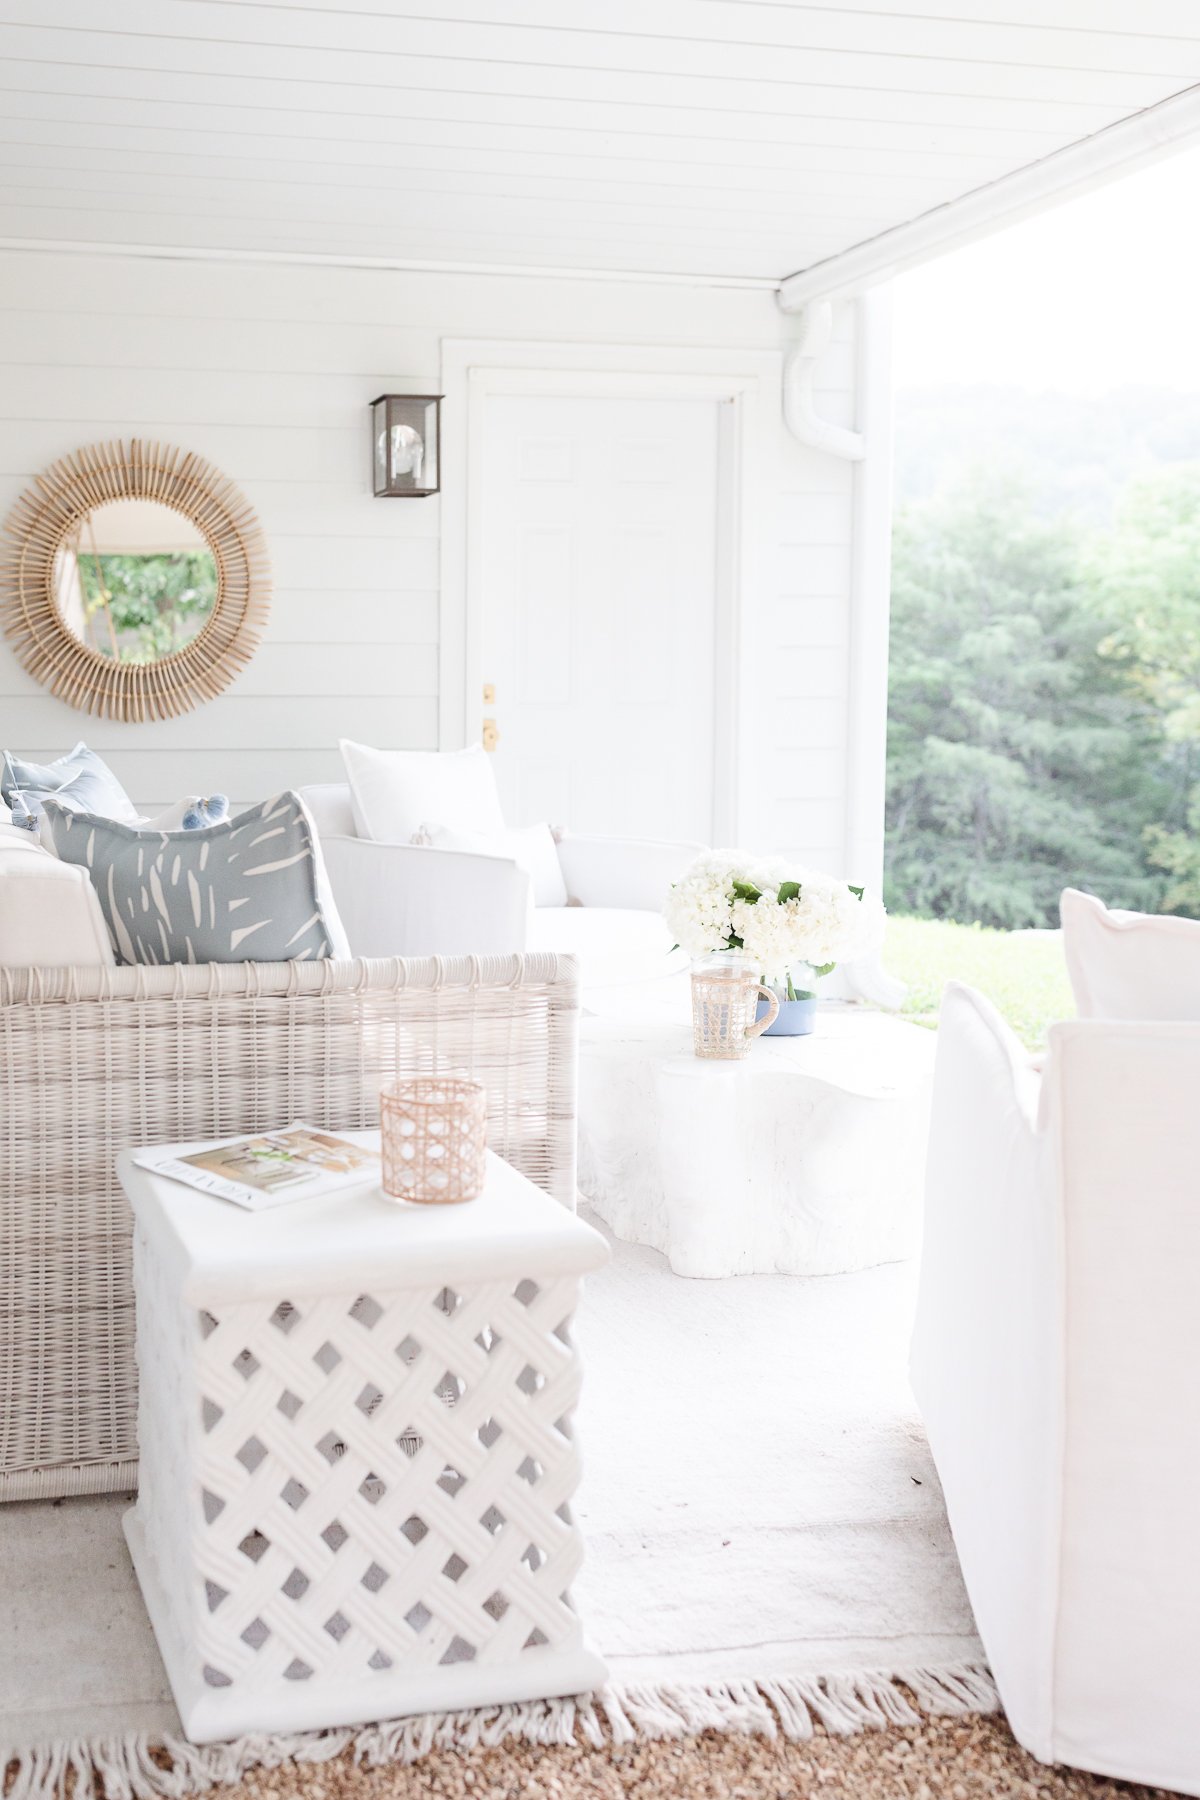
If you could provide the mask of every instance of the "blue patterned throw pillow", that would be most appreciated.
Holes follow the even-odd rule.
[[[76,812],[48,798],[43,805],[42,838],[60,859],[86,867],[99,899],[119,963],[271,962],[349,956],[349,947],[329,888],[314,826],[298,794],[286,792],[231,819],[199,829],[139,829],[93,814]]]
[[[43,800],[52,796],[63,806],[92,813],[133,824],[137,818],[136,808],[111,770],[101,757],[80,741],[68,754],[42,766],[5,750],[0,778],[0,797],[17,814],[19,801],[30,822],[29,829],[36,829]]]

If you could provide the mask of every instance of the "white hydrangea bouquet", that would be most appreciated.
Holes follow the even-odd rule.
[[[762,980],[789,1001],[811,997],[811,989],[796,984],[828,974],[840,962],[852,961],[880,947],[887,918],[882,901],[859,886],[820,872],[803,869],[780,857],[757,858],[738,850],[716,850],[699,856],[670,890],[663,913],[678,945],[696,960],[713,951],[738,950],[759,970]]]

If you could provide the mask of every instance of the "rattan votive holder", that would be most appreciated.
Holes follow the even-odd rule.
[[[380,1095],[382,1188],[390,1198],[421,1204],[453,1204],[473,1200],[482,1193],[485,1180],[487,1097],[483,1084],[466,1079],[431,1077],[395,1080],[384,1085]]]

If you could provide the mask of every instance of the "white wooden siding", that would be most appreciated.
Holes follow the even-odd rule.
[[[220,699],[180,719],[152,726],[96,721],[43,694],[0,645],[0,745],[48,758],[83,737],[101,749],[138,800],[150,806],[188,792],[223,790],[244,801],[302,782],[339,778],[338,735],[398,748],[437,744],[441,501],[375,501],[369,494],[368,400],[393,386],[437,391],[442,336],[670,346],[780,348],[791,327],[767,293],[582,283],[566,288],[536,281],[224,265],[11,252],[0,256],[0,512],[43,465],[87,440],[137,432],[198,450],[239,483],[261,515],[276,581],[265,643],[248,668]],[[847,623],[852,522],[850,468],[798,447],[777,419],[770,440],[761,587],[748,597],[754,703],[744,723],[747,803],[740,835],[757,848],[786,847],[833,866],[842,860],[846,795]],[[845,306],[819,404],[845,423],[854,420],[853,310]]]

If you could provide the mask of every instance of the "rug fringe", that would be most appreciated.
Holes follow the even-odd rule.
[[[632,1685],[583,1696],[413,1717],[360,1728],[341,1728],[312,1733],[253,1736],[222,1744],[197,1746],[179,1738],[134,1734],[88,1740],[67,1740],[27,1749],[0,1750],[2,1800],[180,1800],[236,1781],[251,1768],[273,1768],[289,1761],[324,1764],[348,1750],[363,1765],[411,1764],[436,1749],[472,1750],[515,1738],[546,1747],[581,1741],[596,1748],[644,1739],[678,1738],[707,1730],[801,1741],[811,1739],[817,1724],[837,1736],[920,1721],[922,1715],[948,1717],[998,1710],[999,1700],[988,1669],[980,1665],[963,1664],[896,1672],[704,1684]]]

